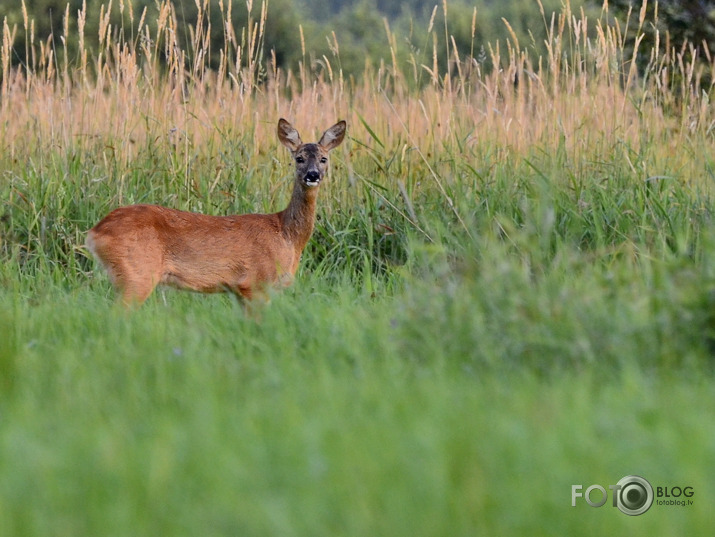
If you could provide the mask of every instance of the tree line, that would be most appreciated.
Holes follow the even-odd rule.
[[[542,0],[544,12],[535,0],[513,0],[506,2],[487,0],[399,0],[268,0],[262,38],[264,52],[274,57],[278,67],[294,70],[299,62],[318,62],[325,57],[337,64],[346,75],[356,75],[364,71],[366,58],[374,62],[389,61],[395,56],[406,62],[410,56],[428,64],[435,53],[445,66],[456,50],[462,56],[470,56],[485,62],[489,62],[488,45],[516,37],[522,47],[537,55],[542,52],[552,12],[561,12],[562,0]],[[80,42],[78,27],[79,13],[84,12],[84,47],[90,54],[97,49],[101,15],[109,16],[114,40],[138,40],[137,27],[144,13],[144,23],[151,27],[159,15],[162,0],[26,0],[0,4],[0,18],[6,22],[9,31],[15,28],[11,62],[16,65],[28,65],[29,43],[43,43],[54,49],[58,60],[66,53],[70,62],[78,59]],[[199,23],[208,34],[212,62],[216,62],[220,50],[226,47],[226,22],[238,33],[261,18],[261,0],[198,0],[173,0],[177,21],[177,38],[183,49],[189,49]],[[646,42],[652,49],[656,28],[667,36],[668,44],[676,47],[689,40],[703,58],[715,51],[715,4],[706,0],[660,0],[655,24],[655,2],[648,2],[646,23],[642,28]],[[609,0],[609,13],[605,14],[598,0],[571,0],[571,10],[578,14],[584,8],[591,17],[619,17],[623,24],[637,25],[640,7],[629,0]],[[502,19],[509,21],[509,30]]]

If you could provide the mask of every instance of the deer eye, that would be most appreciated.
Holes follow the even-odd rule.
[[[326,157],[322,157],[320,160],[321,163],[323,164],[327,163],[327,159]]]
[[[300,164],[304,163],[305,161],[304,157],[300,156],[299,156],[295,158],[295,161]]]

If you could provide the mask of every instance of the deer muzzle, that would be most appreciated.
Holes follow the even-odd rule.
[[[304,175],[303,180],[305,185],[311,187],[318,186],[320,182],[321,178],[319,171],[309,171]]]

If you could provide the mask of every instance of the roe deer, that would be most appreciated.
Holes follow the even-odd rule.
[[[104,267],[125,306],[143,303],[159,283],[205,293],[228,291],[248,300],[271,284],[290,285],[298,267],[301,255],[313,231],[318,190],[328,166],[328,152],[341,144],[345,136],[346,122],[340,121],[324,132],[318,143],[303,143],[297,130],[286,120],[279,119],[277,131],[279,140],[291,151],[296,167],[292,196],[286,209],[275,214],[250,214],[227,216],[212,216],[188,212],[152,205],[132,205],[115,209],[88,232],[86,246]]]

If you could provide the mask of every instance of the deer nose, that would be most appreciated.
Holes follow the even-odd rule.
[[[304,178],[304,182],[308,185],[313,186],[319,183],[320,179],[320,173],[316,171],[310,171],[305,174]]]

